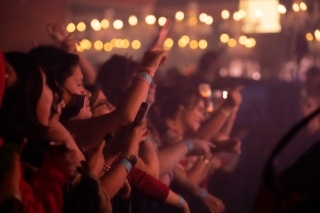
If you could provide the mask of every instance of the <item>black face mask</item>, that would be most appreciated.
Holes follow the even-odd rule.
[[[67,120],[74,117],[79,114],[79,113],[82,107],[83,109],[85,97],[86,96],[77,94],[72,94],[70,91],[65,88],[65,90],[71,94],[72,96],[70,104],[66,105],[64,109],[63,107],[60,117],[60,120]]]

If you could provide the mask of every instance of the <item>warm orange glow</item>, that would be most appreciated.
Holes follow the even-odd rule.
[[[237,41],[235,39],[231,38],[230,40],[229,38],[228,45],[228,46],[233,47],[235,47],[237,43]]]
[[[77,24],[77,30],[81,32],[85,31],[86,27],[85,23],[81,22]]]
[[[139,49],[141,46],[141,44],[139,40],[136,40],[132,41],[131,45],[133,49]]]
[[[222,34],[220,37],[220,41],[223,43],[227,43],[229,39],[229,35],[225,34]]]
[[[184,19],[184,13],[181,11],[177,11],[179,12],[176,12],[175,16],[176,20],[181,21]]]
[[[99,51],[103,49],[103,42],[99,40],[98,40],[94,42],[94,48],[98,51]]]
[[[228,10],[223,10],[221,14],[221,17],[224,19],[228,19],[230,16],[230,14]]]
[[[138,21],[137,17],[133,15],[131,15],[128,20],[129,24],[132,26],[133,26],[137,25]]]
[[[66,30],[70,33],[74,32],[76,28],[76,27],[74,23],[69,23],[66,28]]]

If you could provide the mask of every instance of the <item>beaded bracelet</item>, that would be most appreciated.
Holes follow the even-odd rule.
[[[110,170],[112,168],[106,164],[104,164],[103,167],[103,171],[106,172]]]
[[[118,159],[118,163],[122,164],[126,169],[128,174],[131,170],[132,168],[132,166],[131,164],[126,158],[122,157]]]
[[[191,139],[186,139],[184,140],[188,147],[189,152],[191,152],[194,148],[194,147],[193,143]]]
[[[202,201],[205,197],[206,197],[208,193],[204,190],[201,190],[199,197]]]
[[[182,208],[184,204],[185,201],[183,197],[179,195],[179,200],[177,206],[178,208]]]
[[[144,80],[150,85],[152,81],[152,77],[148,74],[150,73],[144,72],[138,72],[135,77],[140,79]]]

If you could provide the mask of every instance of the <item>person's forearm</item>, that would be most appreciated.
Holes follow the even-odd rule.
[[[74,140],[71,135],[65,127],[60,123],[58,123],[56,127],[48,130],[45,134],[45,138],[51,141],[59,143],[66,143],[69,149],[75,151],[77,160],[78,166],[81,166],[80,162],[84,160],[85,160],[85,158],[82,152]]]
[[[229,136],[230,136],[231,131],[233,127],[236,117],[237,113],[237,111],[233,111],[223,126],[220,132],[221,133],[224,135]]]
[[[157,179],[159,178],[159,160],[157,152],[152,143],[152,142],[147,141],[140,144],[138,160],[136,166],[136,168],[138,168],[144,171],[150,175]]]
[[[106,135],[113,132],[118,129],[122,125],[127,125],[131,123],[134,119],[142,102],[146,100],[148,90],[149,86],[147,82],[141,79],[135,79],[128,91],[122,102],[114,112],[105,115],[94,117],[89,119],[77,120],[72,120],[66,121],[62,124],[71,132],[80,148],[84,151],[97,145],[104,137]]]
[[[103,175],[100,179],[100,183],[101,185],[109,196],[111,198],[118,192],[123,185],[128,173],[126,169],[123,165],[119,163],[115,163],[110,169],[110,170]]]
[[[147,96],[149,88],[149,84],[144,80],[135,77],[131,85],[127,91],[124,97],[120,103],[114,113],[118,113],[119,117],[120,118],[123,125],[133,122],[134,119],[140,107],[141,103],[146,101]]]
[[[232,110],[226,109],[223,106],[223,104],[211,117],[209,120],[202,124],[198,131],[197,130],[196,136],[201,139],[209,141],[217,132],[221,131],[222,126],[223,126],[230,114],[230,111]]]
[[[164,148],[159,151],[158,152],[159,161],[160,169],[159,175],[161,177],[169,172],[180,162],[182,158],[188,154],[188,148],[187,144],[183,141],[171,145]]]
[[[187,173],[187,175],[190,181],[197,185],[199,185],[203,179],[204,175],[204,174],[207,170],[208,164],[205,163],[201,157],[198,157],[198,159],[196,163],[193,166]]]
[[[189,213],[190,211],[187,203],[182,196],[181,196],[170,190],[168,195],[165,201],[165,203],[166,203],[181,209],[181,211]]]
[[[79,63],[82,73],[84,77],[84,82],[87,84],[94,84],[97,76],[97,72],[95,70],[89,62],[81,53],[77,52],[77,54],[79,57]]]

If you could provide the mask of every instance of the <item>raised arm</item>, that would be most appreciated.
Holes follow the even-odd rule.
[[[208,142],[203,140],[197,139],[184,139],[186,140],[181,140],[177,142],[163,148],[158,151],[158,154],[160,166],[160,177],[161,177],[166,174],[173,170],[178,163],[188,154],[193,155],[209,155],[210,151],[210,148],[213,146]]]
[[[84,78],[85,83],[88,84],[94,84],[97,76],[97,72],[95,70],[86,58],[79,52],[77,50],[75,45],[80,43],[77,40],[71,39],[72,34],[71,34],[67,32],[65,27],[63,24],[55,23],[49,23],[47,26],[47,31],[51,38],[57,42],[58,42],[62,49],[70,53],[77,54],[79,57],[79,65],[82,71]]]
[[[151,48],[162,48],[165,41],[168,37],[170,33],[171,27],[172,29],[173,21],[171,19],[167,18],[166,23],[164,25],[159,28],[157,35],[151,45]]]
[[[225,210],[225,206],[224,205],[220,199],[210,194],[195,184],[190,181],[185,173],[178,168],[177,167],[173,170],[174,172],[174,177],[176,182],[183,187],[192,194],[200,198],[206,206],[207,206],[211,213],[220,213],[224,211]]]
[[[96,145],[107,134],[113,132],[118,129],[122,125],[126,125],[132,122],[134,119],[142,102],[146,101],[147,93],[148,95],[149,84],[146,80],[138,75],[133,81],[121,103],[119,105],[116,110],[111,113],[104,115],[84,120],[68,121],[64,123],[66,127],[72,134],[75,138],[80,148],[85,150]],[[142,64],[141,73],[150,72],[150,71],[155,72],[160,64],[164,64],[166,57],[166,53],[161,49],[151,49],[145,53]],[[91,144],[87,144],[89,140]]]
[[[231,112],[231,114],[228,118],[226,122],[224,124],[220,132],[220,134],[224,135],[225,136],[229,137],[231,132],[237,115],[238,109],[238,107],[234,107],[236,108]]]
[[[187,175],[190,181],[197,185],[198,185],[202,182],[204,177],[206,176],[208,165],[209,160],[206,160],[202,157],[204,156],[200,156],[196,158],[196,161],[190,170],[187,171]]]
[[[144,171],[150,175],[157,179],[159,178],[159,161],[157,152],[152,142],[148,136],[146,140],[146,141],[140,144],[139,151],[138,161],[137,162],[136,167]]]
[[[241,94],[240,92],[243,87],[244,86],[238,86],[230,91],[227,98],[220,108],[204,123],[202,124],[200,128],[196,134],[197,137],[202,139],[205,140],[210,140],[217,132],[221,131],[221,129],[228,118],[234,109],[239,106],[242,100]]]
[[[123,154],[134,154],[136,157],[138,154],[139,146],[140,142],[145,140],[145,138],[147,131],[146,126],[146,122],[141,123],[141,124],[134,128],[127,127],[119,133],[118,132],[120,141],[113,140],[113,142],[118,144],[113,144],[106,149],[112,149],[108,152],[111,156],[115,153],[120,153],[119,157],[117,157],[117,160],[110,165],[110,162],[106,162],[110,167],[106,173],[101,177],[101,185],[109,196],[111,198],[116,194],[123,185],[125,180],[126,180],[127,176],[131,169],[130,165],[132,166],[126,158],[124,160]]]

